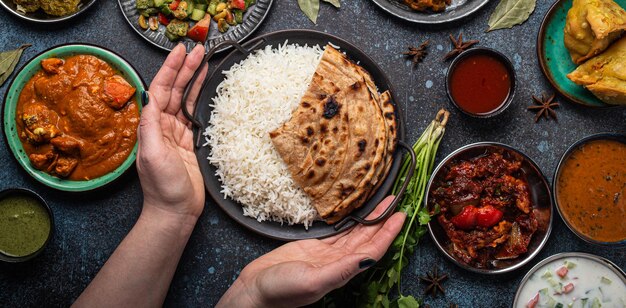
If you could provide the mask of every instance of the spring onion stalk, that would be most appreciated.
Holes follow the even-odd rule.
[[[419,307],[419,302],[413,296],[403,296],[401,286],[401,272],[409,263],[408,256],[413,254],[414,250],[420,239],[426,232],[426,225],[430,220],[430,214],[423,204],[426,187],[433,169],[438,148],[445,132],[445,127],[450,113],[442,109],[413,146],[416,155],[417,161],[413,175],[410,180],[406,193],[396,209],[398,211],[404,212],[407,216],[403,228],[384,257],[376,266],[365,273],[366,280],[362,284],[362,289],[359,306],[380,307],[398,306],[403,307]],[[406,155],[404,159],[397,179],[391,192],[396,195],[405,181],[411,161],[410,156]],[[397,286],[399,296],[392,300],[388,298],[394,285]]]
[[[413,146],[416,156],[416,165],[412,178],[406,179],[410,167],[411,159],[408,154],[404,158],[397,178],[391,192],[396,195],[406,180],[410,181],[406,192],[395,210],[406,213],[407,217],[402,229],[383,258],[372,268],[360,274],[345,286],[330,293],[314,307],[420,307],[420,302],[412,296],[404,296],[401,291],[401,272],[408,265],[409,261],[407,256],[412,255],[419,240],[426,232],[426,225],[430,220],[430,215],[423,205],[426,187],[434,166],[435,159],[439,145],[444,135],[449,112],[442,109]],[[394,286],[397,286],[398,296],[390,301],[390,294]],[[357,297],[357,303],[354,302]]]

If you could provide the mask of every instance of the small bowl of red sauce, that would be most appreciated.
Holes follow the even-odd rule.
[[[446,86],[449,99],[462,112],[473,117],[482,118],[492,117],[504,111],[513,100],[516,85],[514,67],[510,60],[503,54],[490,48],[478,47],[465,51],[452,62],[447,72]]]

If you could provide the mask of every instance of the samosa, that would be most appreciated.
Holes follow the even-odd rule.
[[[612,0],[573,0],[572,8],[568,12],[564,32],[564,42],[566,47],[569,51],[573,62],[579,64],[599,54],[608,48],[610,44],[621,36],[626,28],[626,11]]]
[[[589,60],[580,66],[574,71],[566,76],[574,82],[585,87],[601,100],[608,104],[621,105],[626,105],[626,36],[614,43],[611,47],[601,54]]]

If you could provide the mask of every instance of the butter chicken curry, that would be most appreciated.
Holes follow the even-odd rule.
[[[139,121],[139,107],[133,99],[135,89],[107,63],[97,57],[89,55],[76,55],[65,59],[55,58],[46,59],[41,62],[42,70],[36,73],[28,82],[20,94],[16,115],[18,131],[23,147],[34,167],[52,175],[73,180],[90,180],[104,175],[114,170],[124,162],[133,150],[137,139],[136,133]]]

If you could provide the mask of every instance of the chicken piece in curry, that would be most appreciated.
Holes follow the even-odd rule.
[[[73,180],[88,180],[100,177],[116,169],[127,159],[136,144],[139,119],[139,107],[133,99],[136,90],[105,61],[90,55],[76,55],[65,59],[55,58],[44,59],[41,63],[42,70],[36,73],[28,82],[20,94],[17,110],[18,133],[25,151],[34,167],[52,175]]]

